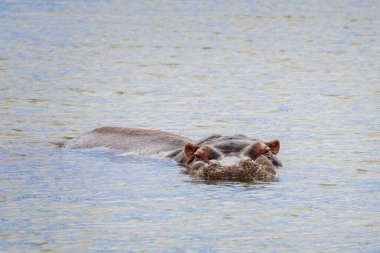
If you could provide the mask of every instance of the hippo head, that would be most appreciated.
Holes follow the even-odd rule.
[[[248,145],[243,145],[238,142],[226,142],[221,144],[215,145],[206,144],[198,145],[191,143],[187,143],[184,148],[185,160],[184,158],[185,173],[204,179],[219,180],[255,181],[253,180],[266,181],[271,181],[275,178],[276,172],[273,166],[283,166],[276,156],[280,149],[280,142],[276,140],[270,142],[254,141]]]

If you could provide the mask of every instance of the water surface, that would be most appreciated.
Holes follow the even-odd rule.
[[[380,247],[380,129],[380,16],[380,4],[376,1],[290,1],[108,1],[16,1],[0,2],[0,252],[257,252],[377,252]],[[57,150],[51,143],[73,137],[97,127],[106,125],[158,129],[197,139],[216,133],[227,135],[240,133],[265,140],[280,139],[282,144],[279,157],[285,166],[279,170],[279,182],[254,184],[197,181],[188,177],[171,161],[117,155],[99,150]]]

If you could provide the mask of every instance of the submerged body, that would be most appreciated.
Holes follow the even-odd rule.
[[[155,130],[138,129],[114,127],[102,127],[88,132],[65,143],[60,144],[61,147],[73,149],[78,148],[96,148],[105,147],[120,152],[146,156],[155,156],[172,158],[180,165],[185,167],[185,173],[198,178],[214,180],[263,181],[270,181],[274,180],[276,173],[274,166],[282,166],[276,156],[280,148],[280,142],[276,140],[270,142],[266,142],[250,138],[243,135],[228,136],[214,135],[197,142],[185,137],[161,131]]]

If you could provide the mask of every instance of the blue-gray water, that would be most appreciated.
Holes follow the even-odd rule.
[[[76,1],[6,1],[0,3],[0,252],[379,252],[380,244],[380,3],[376,1]],[[222,183],[212,184],[194,180],[181,173],[181,169],[171,161],[118,156],[104,151],[60,150],[51,144],[104,125],[159,129],[198,139],[213,133],[230,134],[239,133],[266,140],[280,138],[282,145],[279,157],[285,166],[279,170],[279,181],[267,184]]]

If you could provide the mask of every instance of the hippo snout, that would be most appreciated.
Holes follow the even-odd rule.
[[[196,161],[186,168],[185,173],[197,178],[208,180],[221,180],[244,181],[264,181],[266,182],[274,180],[276,173],[273,164],[266,156],[262,155],[254,161],[249,157],[227,157],[227,159],[215,160],[211,160],[207,163],[200,161]]]

